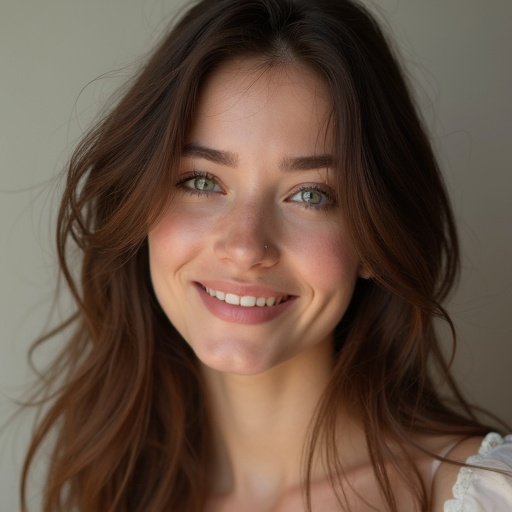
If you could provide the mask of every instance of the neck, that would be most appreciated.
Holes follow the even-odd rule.
[[[209,403],[212,413],[216,435],[215,458],[212,474],[217,476],[213,486],[213,492],[219,494],[231,493],[243,495],[279,494],[282,490],[299,486],[301,481],[301,457],[307,441],[308,429],[321,396],[329,380],[332,370],[332,351],[330,339],[295,358],[259,375],[245,376],[222,373],[203,367],[209,394]]]

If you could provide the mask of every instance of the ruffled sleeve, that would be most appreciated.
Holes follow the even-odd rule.
[[[468,467],[462,467],[459,472],[458,477],[452,491],[453,499],[447,500],[444,505],[444,512],[501,512],[512,511],[512,477],[494,472]],[[482,443],[478,454],[468,458],[466,463],[474,465],[512,472],[512,434],[503,438],[497,433],[490,433],[485,438]]]

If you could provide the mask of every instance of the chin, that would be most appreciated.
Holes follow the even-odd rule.
[[[208,369],[222,373],[244,376],[249,376],[258,375],[278,366],[282,362],[281,358],[267,352],[259,347],[250,347],[247,343],[240,341],[231,341],[228,343],[212,344],[208,349],[195,352],[202,365]]]

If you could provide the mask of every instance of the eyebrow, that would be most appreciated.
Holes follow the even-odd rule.
[[[205,159],[213,163],[230,167],[237,167],[239,160],[237,155],[229,151],[219,150],[205,146],[196,142],[190,142],[184,146],[182,154],[186,157],[192,157]],[[326,154],[321,154],[317,155],[291,157],[285,158],[280,164],[281,171],[294,171],[318,169],[333,166],[334,159],[332,155]]]
[[[217,164],[231,167],[235,167],[238,163],[238,159],[236,155],[227,151],[223,151],[207,147],[197,143],[192,142],[185,145],[182,152],[183,156],[202,158]]]
[[[301,157],[285,158],[279,167],[284,171],[308,170],[317,169],[328,167],[332,167],[334,159],[331,155],[325,154],[320,155],[302,156]]]

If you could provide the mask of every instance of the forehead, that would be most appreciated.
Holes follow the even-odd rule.
[[[235,131],[245,127],[249,130],[266,129],[276,131],[293,129],[295,135],[312,136],[325,141],[328,135],[331,110],[331,98],[327,85],[317,72],[300,63],[290,63],[275,65],[269,65],[257,59],[246,59],[226,61],[208,76],[202,85],[196,106],[191,133],[192,138],[201,138],[202,132],[215,130],[222,126],[223,130],[232,127]]]
[[[254,58],[239,58],[229,60],[223,63],[207,76],[201,89],[200,100],[204,101],[206,97],[213,95],[225,99],[234,92],[239,98],[245,95],[254,95],[265,91],[271,96],[279,87],[285,87],[292,91],[297,99],[305,103],[312,101],[330,102],[330,95],[326,83],[315,70],[299,62],[292,62],[277,64],[270,64],[260,59]]]

